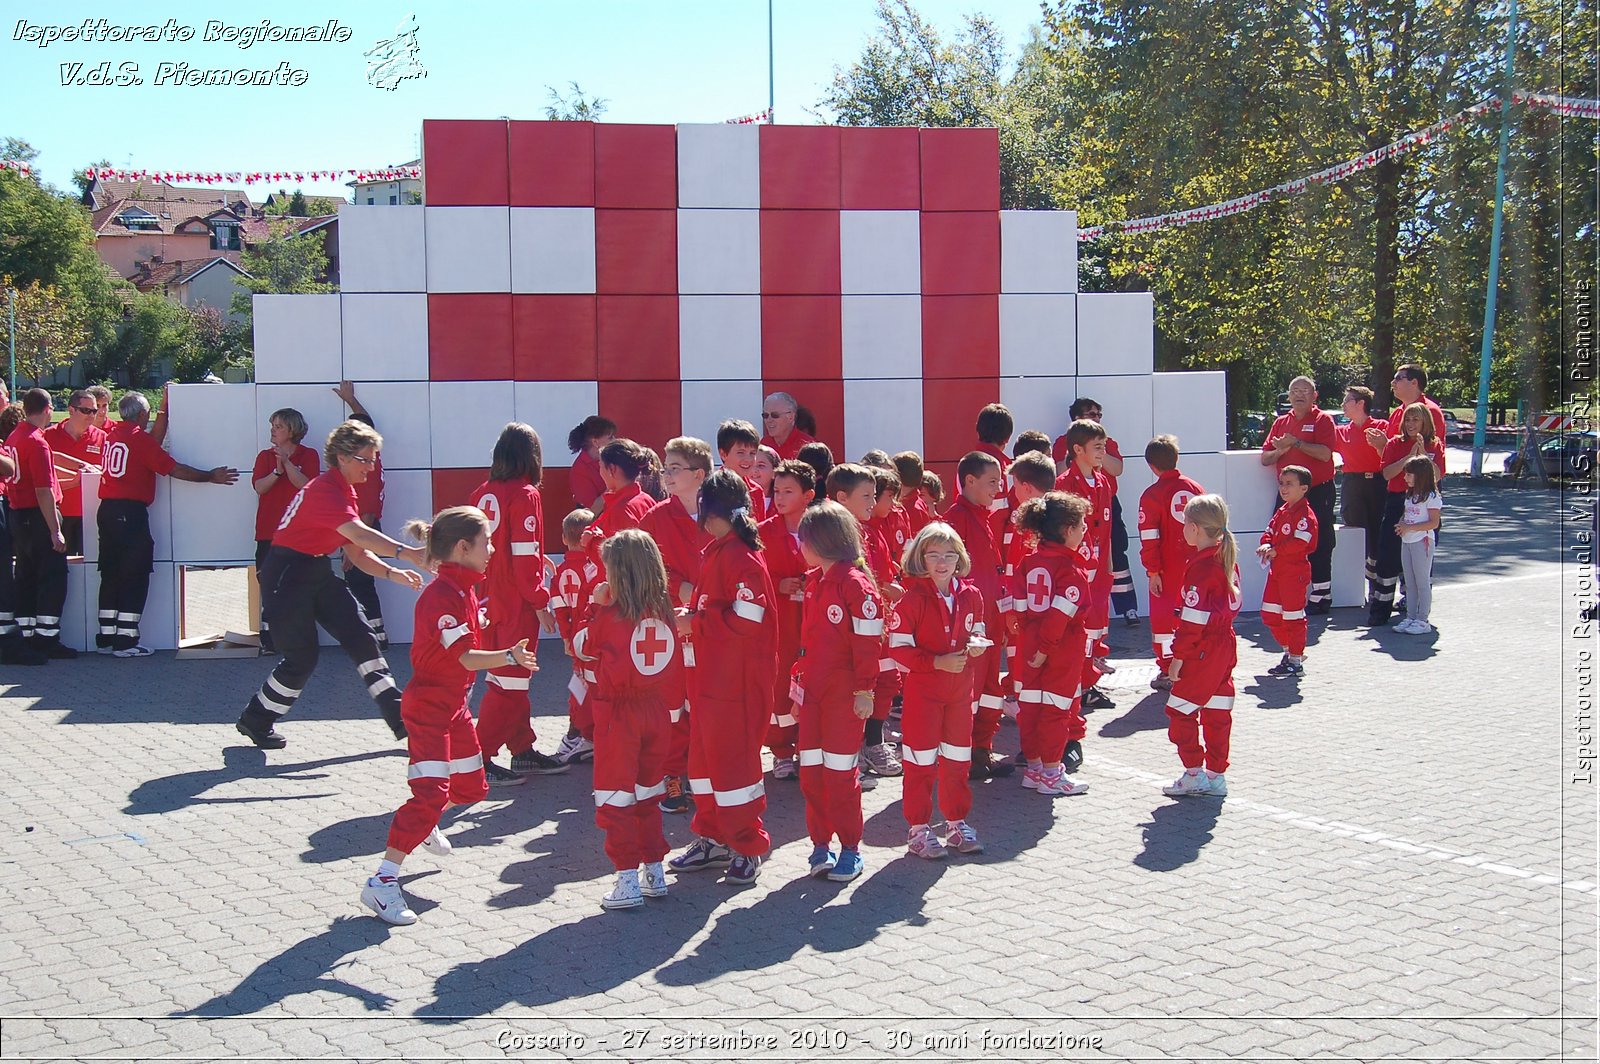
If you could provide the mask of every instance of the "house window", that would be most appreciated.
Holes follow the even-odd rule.
[[[398,205],[398,195],[389,195],[389,205]]]
[[[375,201],[374,197],[370,196],[367,199],[367,205],[374,205]]]
[[[211,226],[211,249],[216,250],[240,250],[240,239],[239,226],[232,224],[217,222]]]

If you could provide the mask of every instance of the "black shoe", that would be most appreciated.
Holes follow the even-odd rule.
[[[974,748],[972,761],[969,773],[969,780],[982,780],[1008,777],[1013,774],[1015,767],[1007,758],[996,758],[992,750],[979,748]]]
[[[1313,616],[1326,615],[1330,613],[1331,607],[1329,602],[1319,602],[1307,605],[1306,612],[1307,616]]]
[[[1099,709],[1109,709],[1116,708],[1116,703],[1097,687],[1091,687],[1083,693],[1080,706],[1082,712],[1086,712]]]
[[[1284,675],[1288,673],[1290,664],[1289,657],[1285,652],[1277,664],[1269,668],[1267,671],[1270,675]]]
[[[260,749],[281,749],[287,745],[287,740],[274,730],[275,721],[269,719],[264,722],[258,717],[253,717],[247,710],[237,721],[236,730],[251,740]]]
[[[38,648],[48,660],[75,660],[80,655],[77,650],[66,646],[56,639],[45,640],[43,647]]]
[[[1019,767],[1026,767],[1028,763],[1025,753],[1019,750],[1013,757],[1009,759],[1009,763]]]
[[[398,741],[407,738],[407,731],[403,722],[399,708],[395,707],[384,707],[381,712],[385,723],[390,727],[393,734]]]
[[[688,813],[691,809],[691,803],[689,795],[684,788],[682,778],[675,776],[666,776],[665,781],[666,791],[665,795],[660,801],[660,807],[663,812],[677,814]]]
[[[1080,740],[1070,740],[1066,745],[1062,762],[1064,770],[1068,775],[1074,775],[1081,770],[1083,759]]]
[[[490,787],[500,787],[520,785],[526,781],[524,776],[520,773],[509,770],[491,760],[485,759],[484,766],[486,781]]]
[[[560,761],[531,748],[526,752],[513,755],[511,762],[511,771],[525,775],[547,775],[564,773],[570,770],[570,764]]]
[[[1393,613],[1374,612],[1369,614],[1365,622],[1367,627],[1380,628],[1388,625]]]

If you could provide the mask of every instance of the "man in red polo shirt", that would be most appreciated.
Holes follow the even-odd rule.
[[[1263,445],[1260,461],[1263,466],[1275,466],[1278,474],[1291,465],[1303,466],[1312,473],[1312,486],[1307,498],[1322,531],[1310,559],[1312,572],[1306,611],[1308,615],[1327,614],[1331,607],[1331,565],[1335,541],[1334,526],[1335,495],[1333,453],[1338,440],[1336,426],[1332,417],[1317,407],[1317,387],[1309,377],[1299,376],[1290,381],[1288,392],[1291,410],[1276,419]]]
[[[238,480],[238,470],[221,466],[205,471],[176,462],[144,428],[149,420],[149,403],[140,392],[129,392],[119,401],[120,422],[113,424],[105,443],[98,518],[100,576],[98,652],[123,658],[144,657],[154,652],[138,643],[140,618],[148,595],[150,574],[153,569],[154,544],[149,529],[148,508],[153,502],[158,474],[196,483],[232,484]]]
[[[80,477],[84,471],[99,469],[102,459],[102,448],[107,434],[93,424],[98,412],[95,397],[86,390],[72,392],[68,402],[68,418],[45,429],[43,436],[51,450],[62,492],[61,506],[62,528],[69,555],[82,555],[83,504]]]
[[[39,664],[49,658],[72,659],[78,654],[60,643],[60,618],[67,591],[66,543],[62,534],[58,507],[61,494],[50,451],[43,434],[52,421],[52,402],[49,393],[36,387],[22,393],[23,419],[4,442],[17,467],[9,485],[8,498],[15,555],[15,622],[19,629],[17,642],[10,654],[18,664]]]
[[[796,459],[801,447],[813,441],[813,437],[796,427],[796,415],[799,405],[793,396],[786,392],[775,392],[765,398],[762,416],[765,435],[761,438],[760,444],[774,448],[782,460]]]
[[[1401,419],[1405,407],[1420,402],[1428,411],[1432,419],[1435,439],[1445,442],[1447,429],[1442,409],[1430,398],[1424,394],[1428,373],[1420,364],[1406,363],[1397,368],[1391,383],[1396,404],[1388,421],[1390,439],[1403,435]]]

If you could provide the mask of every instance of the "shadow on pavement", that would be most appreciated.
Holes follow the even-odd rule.
[[[1279,709],[1288,708],[1302,704],[1299,678],[1266,674],[1255,676],[1253,682],[1238,688],[1238,693],[1256,699],[1261,709]],[[1311,663],[1308,658],[1308,668]]]
[[[1169,696],[1167,691],[1153,691],[1141,698],[1120,716],[1106,721],[1095,734],[1102,738],[1124,738],[1144,731],[1165,731],[1167,724],[1165,709]]]
[[[221,751],[221,765],[215,768],[185,772],[146,781],[132,791],[123,812],[132,815],[162,814],[199,804],[240,804],[302,798],[327,797],[344,789],[341,785],[326,793],[258,796],[204,797],[205,792],[217,786],[242,780],[257,779],[306,781],[332,778],[336,774],[317,770],[380,758],[405,756],[400,750],[386,750],[292,764],[269,764],[265,752],[251,746],[227,747]]]
[[[1145,849],[1132,860],[1134,864],[1147,870],[1161,872],[1174,871],[1196,860],[1200,851],[1211,839],[1225,799],[1191,798],[1167,799],[1167,804],[1155,807],[1149,820],[1141,825]]]

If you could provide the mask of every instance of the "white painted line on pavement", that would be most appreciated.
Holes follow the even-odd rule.
[[[1307,830],[1372,843],[1401,852],[1488,871],[1542,886],[1558,886],[1562,889],[1592,895],[1597,889],[1597,883],[1581,880],[1563,881],[1558,877],[1498,862],[1491,855],[1466,853],[1431,844],[1421,844],[1351,824],[1306,816],[1265,803],[1230,795],[1224,800],[1228,806]],[[1093,767],[1159,787],[1171,782],[1168,778],[1097,756],[1093,760]],[[1193,801],[1205,801],[1209,799],[1187,799]]]
[[[1551,578],[1559,575],[1565,570],[1558,566],[1552,566],[1547,569],[1532,573],[1476,580],[1434,583],[1433,590],[1435,594],[1443,590],[1484,586],[1520,581]]]

